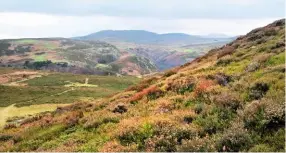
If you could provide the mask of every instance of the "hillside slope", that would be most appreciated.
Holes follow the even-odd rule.
[[[94,41],[88,41],[76,40],[61,38],[41,38],[39,39],[26,39],[4,40],[0,40],[0,66],[23,68],[27,68],[41,70],[50,70],[60,72],[68,72],[82,74],[100,74],[104,75],[111,74],[132,74],[128,72],[122,71],[122,69],[131,69],[131,67],[126,67],[123,65],[119,65],[115,62],[123,56],[127,55],[121,51],[116,47],[110,44],[104,42]],[[134,61],[125,61],[131,63],[130,65],[137,67],[137,71],[136,75],[139,75],[153,72],[157,70],[156,66],[152,62],[145,58],[145,63]],[[129,54],[128,56],[134,56]]]
[[[285,107],[284,103],[285,97],[285,20],[279,20],[265,27],[256,29],[228,44],[223,47],[209,51],[206,55],[186,64],[163,73],[147,78],[139,84],[111,97],[91,103],[79,103],[59,108],[54,112],[39,114],[38,116],[19,121],[13,119],[0,134],[1,151],[139,151],[254,151],[285,151]]]

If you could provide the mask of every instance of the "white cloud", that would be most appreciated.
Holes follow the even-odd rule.
[[[244,5],[247,6],[257,4],[255,3],[259,2],[259,0],[226,0],[224,1],[230,4],[240,5]]]
[[[142,30],[146,30],[161,33],[177,32],[200,35],[205,35],[211,33],[223,33],[229,35],[236,35],[245,34],[251,30],[258,27],[267,25],[276,19],[230,19],[163,19],[136,17],[117,17],[100,15],[86,16],[72,16],[50,15],[34,13],[7,13],[0,13],[0,38],[5,39],[3,38],[40,37],[71,37],[84,35],[102,30],[106,30],[110,29],[117,30],[126,30],[130,29],[135,30],[137,29]]]
[[[29,13],[22,13],[16,12],[18,13],[10,12],[12,13],[4,12],[5,13],[0,13],[0,19],[1,17],[0,24],[1,24],[13,26],[19,26],[19,25],[27,27],[34,27],[46,25],[54,25],[58,23],[58,18],[56,18],[53,16],[43,14]]]

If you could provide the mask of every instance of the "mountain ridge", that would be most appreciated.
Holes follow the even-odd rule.
[[[104,30],[97,32],[93,33],[83,36],[78,37],[74,37],[74,39],[93,40],[115,41],[123,41],[136,43],[153,44],[159,44],[170,45],[170,43],[173,45],[191,44],[204,43],[218,42],[221,41],[221,42],[228,41],[232,40],[232,38],[206,38],[202,36],[196,35],[191,35],[183,33],[167,33],[159,34],[154,32],[150,32],[145,30]]]

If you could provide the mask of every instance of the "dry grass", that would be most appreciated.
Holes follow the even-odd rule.
[[[22,107],[16,107],[13,105],[11,105],[7,107],[0,107],[0,128],[4,128],[3,127],[5,123],[8,118],[16,117],[16,116],[20,117],[32,115],[42,112],[49,111],[54,111],[57,107],[62,106],[68,105],[66,104],[42,104],[40,105],[34,105]]]

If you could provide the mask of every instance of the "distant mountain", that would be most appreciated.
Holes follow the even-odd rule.
[[[184,45],[197,44],[201,44],[219,42],[228,42],[232,40],[233,39],[225,38],[217,38],[205,37],[194,35],[190,35],[182,33],[175,33],[159,34],[152,32],[141,30],[103,30],[105,31],[101,31],[84,36],[80,37],[76,37],[75,39],[88,40],[101,40],[109,42],[128,42],[142,44],[149,44],[170,45],[178,45],[176,46]]]
[[[211,33],[202,37],[209,38],[230,38],[234,36],[230,36],[222,33]]]

